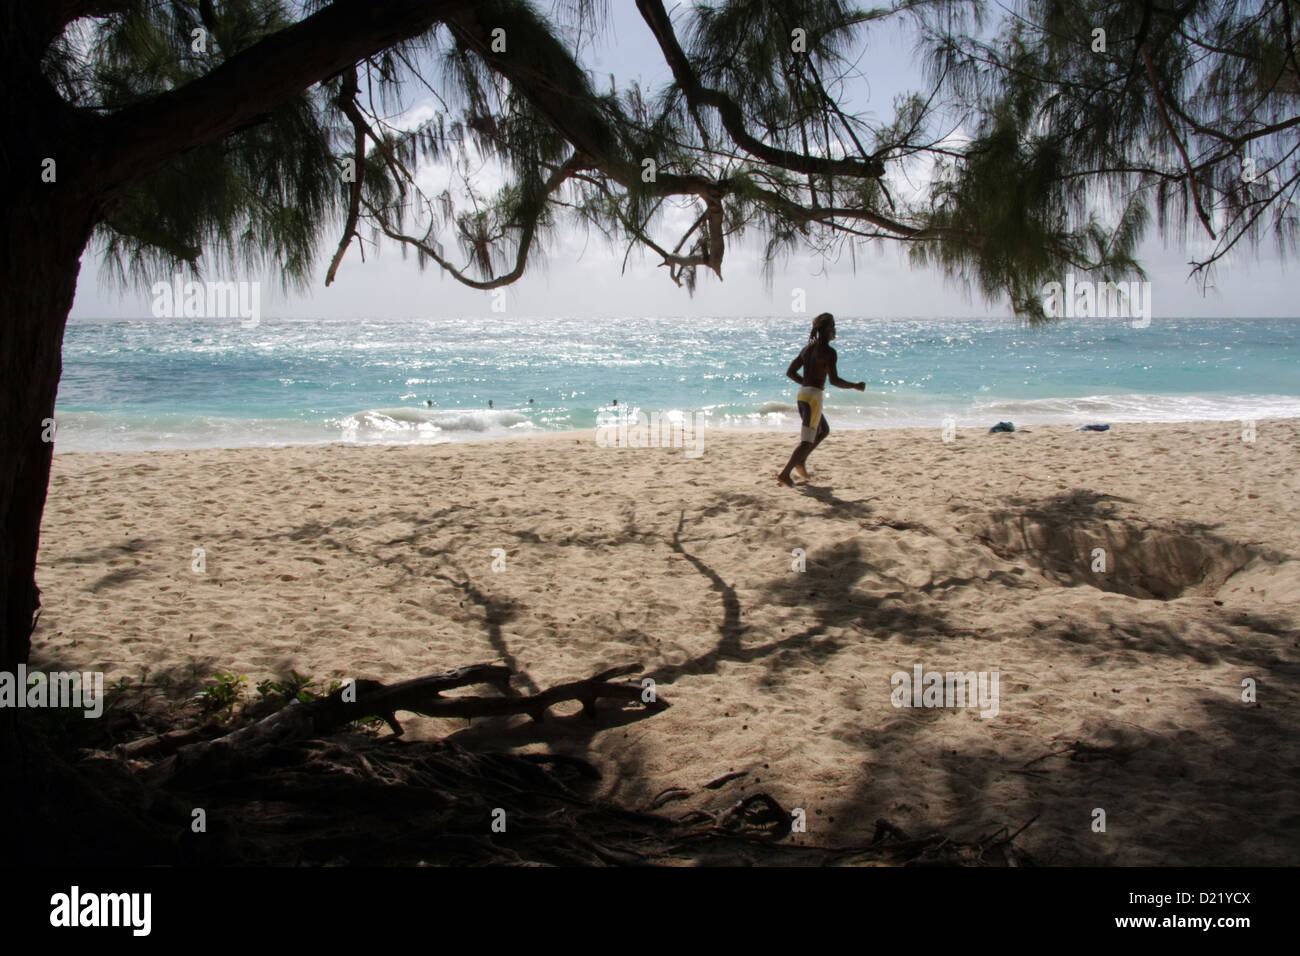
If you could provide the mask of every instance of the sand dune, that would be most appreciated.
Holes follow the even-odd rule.
[[[693,793],[663,810],[677,814],[760,790],[808,813],[808,842],[865,842],[882,816],[909,830],[943,829],[967,837],[1036,820],[1016,842],[1039,863],[1286,864],[1300,863],[1300,562],[1300,420],[1259,422],[1255,443],[1242,442],[1240,424],[1122,425],[1098,434],[1049,425],[996,436],[962,430],[951,444],[934,431],[837,432],[811,459],[812,482],[791,492],[772,480],[794,444],[793,434],[711,431],[699,459],[675,449],[599,448],[590,434],[420,447],[327,447],[56,455],[38,573],[46,608],[34,639],[33,666],[101,668],[113,679],[239,671],[255,681],[295,669],[319,679],[353,676],[391,680],[498,657],[518,669],[520,689],[533,689],[639,659],[673,707],[646,720],[638,710],[599,721],[405,721],[410,735],[446,735],[470,746],[545,748],[586,756],[602,768],[604,794],[640,808],[670,786]],[[998,672],[998,715],[982,718],[975,707],[895,708],[890,675],[924,671]],[[713,792],[702,785],[734,770],[748,772]],[[1242,680],[1256,681],[1258,703],[1242,702]],[[206,573],[192,572],[193,548],[205,549]],[[1092,831],[1094,808],[1106,810],[1106,833]],[[505,570],[491,570],[496,548],[505,550]]]

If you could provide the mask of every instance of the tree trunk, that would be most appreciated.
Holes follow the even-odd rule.
[[[40,166],[32,166],[29,186],[17,185],[0,214],[0,671],[14,672],[18,664],[27,661],[34,618],[40,603],[34,575],[53,447],[47,420],[54,418],[54,405],[61,372],[61,347],[66,318],[72,305],[81,255],[90,235],[91,217],[88,206],[53,199],[59,186],[40,182]],[[0,708],[0,752],[12,755],[16,737],[17,709]]]

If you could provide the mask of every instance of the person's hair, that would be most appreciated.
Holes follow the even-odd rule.
[[[834,319],[832,314],[828,312],[824,312],[815,317],[813,321],[809,337],[809,343],[819,342],[824,345],[827,341],[827,338],[829,326],[833,324]]]

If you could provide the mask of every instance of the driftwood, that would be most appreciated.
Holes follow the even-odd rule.
[[[724,853],[715,862],[729,862],[736,856],[748,863],[762,863],[774,865],[851,865],[855,864],[1004,866],[1019,866],[1018,856],[1028,862],[1029,857],[1013,852],[1012,844],[1038,817],[1033,818],[1011,834],[1005,826],[972,842],[958,841],[939,832],[915,837],[886,819],[878,819],[871,844],[859,846],[826,846],[786,842],[792,831],[792,814],[767,792],[755,792],[723,809],[690,811],[677,819],[690,829],[670,846],[666,855],[682,854],[695,859],[702,853]]]
[[[549,709],[557,703],[576,700],[582,702],[584,716],[594,720],[596,702],[601,698],[641,703],[644,690],[636,683],[614,683],[613,678],[640,672],[641,664],[629,664],[600,672],[588,678],[559,685],[530,696],[510,696],[491,698],[464,696],[446,698],[439,695],[438,690],[470,683],[493,683],[504,693],[509,693],[509,669],[500,666],[476,665],[389,686],[369,681],[364,693],[359,682],[356,703],[343,704],[339,692],[326,699],[328,719],[349,722],[361,716],[383,717],[397,736],[403,732],[394,715],[395,710],[405,710],[431,717],[467,718],[526,714],[541,722]],[[656,699],[645,704],[648,710],[662,710],[669,705]]]
[[[214,733],[207,727],[180,729],[137,739],[128,743],[118,745],[115,749],[119,756],[132,760],[155,757],[172,753],[184,746],[221,735],[219,730]]]
[[[733,780],[742,778],[748,775],[748,771],[734,771],[725,774],[704,785],[705,789],[709,789],[714,790],[719,789],[729,782]]]
[[[687,799],[692,795],[690,791],[684,788],[678,787],[671,787],[662,791],[653,798],[648,807],[650,811],[656,810],[670,802],[680,800]]]
[[[1033,861],[1013,845],[1033,820],[1013,832],[1005,826],[970,843],[937,833],[911,834],[883,819],[869,845],[824,845],[833,832],[792,833],[792,813],[768,793],[743,791],[720,805],[712,803],[724,786],[740,789],[746,772],[732,770],[697,787],[665,789],[651,801],[651,810],[696,794],[708,800],[706,807],[674,818],[615,806],[593,797],[589,788],[600,773],[583,757],[555,754],[478,753],[446,740],[402,741],[389,736],[358,735],[329,739],[327,734],[365,717],[380,716],[394,724],[398,710],[450,718],[524,713],[540,721],[560,701],[579,701],[591,717],[599,700],[642,701],[639,683],[615,680],[638,671],[636,665],[616,668],[531,695],[512,693],[508,668],[480,664],[389,685],[365,680],[317,701],[291,703],[272,715],[213,740],[214,725],[147,738],[119,747],[117,759],[101,751],[77,765],[95,783],[82,789],[99,802],[74,818],[87,834],[130,831],[137,856],[118,860],[154,864],[340,864],[675,865],[683,863],[793,865],[1021,865]],[[487,684],[501,697],[443,696],[446,689]],[[208,831],[193,833],[190,820],[195,807],[206,809]],[[648,711],[667,707],[666,701],[644,702]],[[492,826],[497,817],[508,823],[499,831]]]
[[[731,833],[764,840],[779,840],[790,834],[792,827],[792,817],[770,794],[759,792],[748,796],[723,809],[713,811],[705,810],[690,811],[680,818],[680,822],[697,827],[697,834],[708,834]]]
[[[1034,861],[1013,845],[1033,820],[1013,832],[1004,826],[972,842],[935,833],[916,834],[880,819],[870,844],[826,845],[836,835],[818,825],[805,834],[791,832],[792,813],[768,793],[743,793],[717,805],[719,790],[673,787],[657,795],[656,806],[695,794],[706,799],[705,808],[675,818],[611,805],[591,793],[599,771],[582,756],[477,752],[446,740],[405,740],[367,734],[333,738],[307,737],[263,748],[218,746],[164,759],[159,765],[86,749],[64,778],[21,780],[32,819],[50,822],[32,844],[48,866],[70,860],[125,865],[548,865],[1023,865]],[[76,813],[47,804],[51,792],[74,793]],[[205,809],[207,830],[192,830],[193,810]],[[161,765],[173,771],[150,779]]]
[[[148,774],[156,779],[227,775],[281,747],[330,733],[340,727],[368,717],[381,717],[398,737],[404,732],[395,714],[402,710],[431,717],[464,718],[526,714],[540,722],[552,706],[565,701],[581,701],[584,715],[594,720],[598,699],[643,703],[647,710],[658,711],[670,705],[657,696],[645,702],[640,684],[613,680],[642,670],[639,663],[604,670],[586,679],[561,684],[534,695],[511,695],[509,667],[478,663],[390,685],[361,678],[325,697],[308,702],[294,701],[268,717],[215,739],[186,743],[167,758],[149,769]],[[490,684],[506,697],[442,696],[444,690],[475,684]],[[159,738],[127,745],[121,753],[133,757],[167,751],[167,742]]]

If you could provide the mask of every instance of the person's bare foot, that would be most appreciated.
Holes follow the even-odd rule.
[[[795,486],[787,474],[778,474],[776,478],[779,484],[792,488]]]
[[[797,465],[794,469],[795,474],[799,476],[802,480],[808,481],[810,477],[806,469],[803,465]]]

